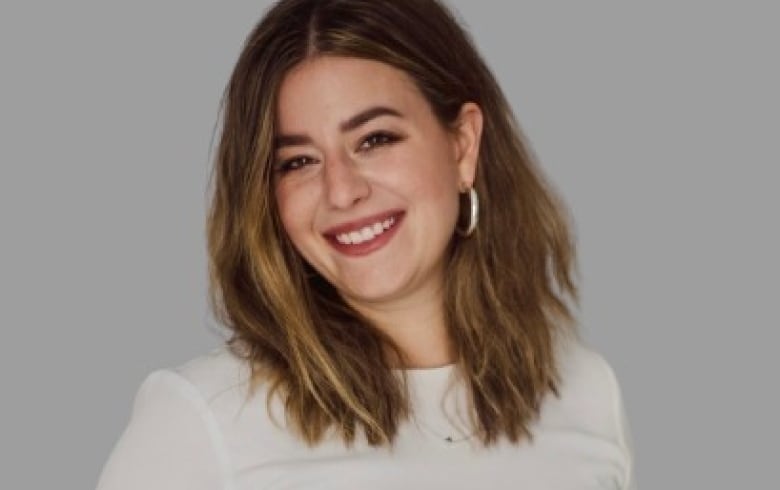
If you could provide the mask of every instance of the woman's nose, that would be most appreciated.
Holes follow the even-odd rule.
[[[324,162],[324,190],[327,201],[332,207],[341,209],[348,208],[369,196],[371,190],[368,180],[360,173],[360,169],[348,155],[343,155],[336,157],[332,157]]]

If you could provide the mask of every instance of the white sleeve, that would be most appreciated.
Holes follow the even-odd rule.
[[[618,442],[623,451],[623,459],[622,463],[623,471],[623,483],[620,490],[637,490],[636,478],[634,468],[634,451],[631,433],[627,415],[620,387],[616,375],[610,366],[609,370],[611,379],[613,386],[613,412],[617,420]]]
[[[104,467],[97,486],[97,490],[214,490],[227,488],[227,461],[216,422],[204,399],[193,385],[180,375],[170,370],[159,370],[150,374],[141,385],[136,395],[130,421],[117,443]]]

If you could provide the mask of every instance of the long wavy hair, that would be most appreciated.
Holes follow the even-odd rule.
[[[476,231],[466,239],[454,234],[449,248],[444,310],[447,326],[457,354],[457,372],[469,390],[471,421],[480,440],[487,447],[505,435],[513,444],[532,436],[529,426],[538,416],[542,400],[550,391],[558,396],[559,376],[555,344],[560,333],[577,333],[572,309],[578,302],[575,250],[569,215],[541,172],[503,93],[469,37],[450,11],[436,0],[282,0],[271,7],[246,40],[222,99],[222,123],[211,182],[212,193],[207,226],[211,305],[218,320],[230,329],[229,347],[252,365],[251,393],[262,385],[268,388],[266,403],[280,395],[289,427],[311,447],[322,441],[331,428],[350,446],[361,432],[371,446],[392,445],[400,424],[412,414],[405,376],[395,376],[386,352],[404,355],[391,339],[341,298],[338,292],[303,260],[284,233],[275,201],[271,165],[274,154],[275,112],[280,85],[290,69],[309,57],[331,55],[380,61],[405,72],[425,97],[444,128],[451,126],[464,102],[476,102],[485,114],[475,185],[480,198],[480,218]]]

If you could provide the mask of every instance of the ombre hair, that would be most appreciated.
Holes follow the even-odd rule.
[[[492,74],[451,12],[435,0],[282,0],[271,7],[246,40],[224,94],[221,134],[213,168],[211,202],[207,225],[211,305],[218,320],[230,329],[229,347],[252,366],[251,392],[262,386],[268,387],[266,403],[280,396],[290,428],[311,446],[321,442],[331,428],[350,446],[361,433],[371,446],[391,445],[411,410],[405,376],[395,376],[387,352],[404,355],[388,336],[343,300],[339,292],[300,257],[283,230],[275,200],[272,170],[277,99],[281,83],[291,68],[311,57],[329,55],[380,61],[404,72],[419,89],[443,127],[451,128],[464,102],[475,102],[483,111],[484,123],[474,186],[480,197],[480,218],[475,233],[465,238],[454,234],[449,248],[444,310],[447,327],[457,355],[457,372],[469,390],[471,421],[485,447],[504,436],[514,443],[531,436],[530,425],[538,416],[543,398],[549,393],[558,394],[559,378],[555,343],[562,333],[577,333],[571,305],[577,305],[575,246],[566,209],[543,177],[507,101]]]

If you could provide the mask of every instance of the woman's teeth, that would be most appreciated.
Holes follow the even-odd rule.
[[[378,222],[364,227],[358,230],[353,231],[337,235],[336,238],[339,243],[348,245],[351,244],[359,244],[373,239],[394,225],[395,221],[395,217],[391,217],[382,222]]]

